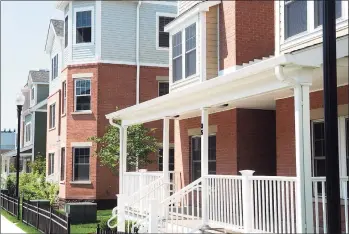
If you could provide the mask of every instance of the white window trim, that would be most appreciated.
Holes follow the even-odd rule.
[[[196,78],[200,75],[198,71],[199,69],[199,47],[198,49],[200,35],[199,34],[199,14],[195,14],[192,18],[188,20],[179,27],[170,32],[170,47],[171,49],[169,55],[170,53],[170,67],[171,65],[170,74],[170,86],[171,84],[170,90],[172,86],[173,85],[177,85],[188,80],[190,80]],[[185,48],[185,29],[193,24],[196,24],[196,70],[195,74],[185,77],[185,57],[186,53]],[[172,47],[173,49],[172,40],[172,36],[176,34],[181,31],[182,33],[182,78],[176,81],[173,80],[173,64]]]
[[[36,104],[37,99],[36,94],[37,96],[37,85],[35,85],[33,84],[31,89],[30,90],[30,105],[33,106]],[[34,97],[32,100],[32,93],[34,93]]]
[[[91,175],[91,167],[90,169],[91,163],[91,146],[74,146],[72,147],[73,149],[73,172],[72,181],[69,183],[88,183],[88,184],[90,183]],[[89,148],[90,150],[90,154],[89,158],[90,156],[89,163],[89,179],[87,180],[75,180],[75,149],[77,149],[78,148]]]
[[[84,7],[76,8],[74,9],[73,20],[72,18],[73,24],[73,45],[74,47],[85,46],[94,45],[95,41],[95,17],[94,10],[95,12],[94,6],[90,6],[88,7]],[[82,12],[85,11],[91,11],[91,42],[83,43],[76,43],[76,20],[77,14],[78,12]]]
[[[69,30],[70,26],[69,28],[70,24],[69,26],[69,20],[71,21],[69,13],[70,10],[68,10],[64,16],[64,40],[63,38],[64,44],[63,42],[64,46],[63,44],[64,49],[62,50],[66,51],[68,49],[69,45],[69,32],[70,34],[72,30]],[[65,36],[66,32],[65,28],[66,28],[65,20],[68,16],[68,38],[67,45],[65,45]],[[69,4],[68,5],[69,7]]]
[[[52,103],[49,106],[49,114],[48,112],[49,118],[48,127],[49,131],[55,129],[56,127],[56,122],[55,124],[56,120],[56,102]],[[52,114],[52,118],[54,118],[54,121],[52,121],[51,117],[51,106],[53,106],[54,104],[54,108],[55,112],[53,116]],[[50,120],[51,120],[53,124],[52,128],[50,125]]]
[[[159,19],[161,16],[164,17],[171,17],[175,18],[177,16],[176,14],[161,12],[156,12],[156,50],[161,50],[168,51],[170,46],[171,46],[169,41],[169,46],[168,48],[164,47],[159,47]]]
[[[60,166],[59,170],[60,169],[59,171],[60,175],[59,179],[61,183],[65,182],[66,168],[66,147],[62,147],[61,146],[60,153]],[[63,180],[61,180],[62,164],[62,149],[64,148],[64,163],[63,168],[64,166],[64,171]]]
[[[160,83],[168,83],[169,85],[169,81],[167,80],[168,81],[164,80],[159,80],[158,83],[158,97],[160,97]],[[170,92],[170,87],[169,90]]]
[[[315,24],[315,16],[314,12],[315,10],[315,6],[314,1],[307,1],[307,30],[303,32],[287,38],[285,40],[285,10],[284,12],[285,5],[285,1],[279,1],[280,11],[280,26],[283,28],[280,31],[281,35],[280,42],[282,48],[280,49],[284,50],[296,45],[301,44],[314,39],[321,37],[322,33],[322,26],[315,27],[314,22]],[[342,1],[342,14],[340,18],[336,19],[336,27],[337,31],[343,28],[348,28],[348,1]]]
[[[67,82],[65,79],[62,83],[62,108],[61,112],[62,110],[62,115],[60,116],[65,116],[67,112]],[[63,111],[64,109],[64,113]]]
[[[53,166],[52,165],[52,160],[50,158],[52,154],[53,156],[53,160],[54,163],[55,154],[54,152],[49,152],[48,155],[49,159],[48,160],[48,176],[53,175],[55,172],[54,164],[55,165],[53,162]],[[51,172],[50,170],[51,168]],[[52,173],[49,173],[50,172]]]
[[[74,112],[71,114],[91,114],[92,112],[92,82],[91,78],[85,78],[87,77],[81,78],[83,77],[79,78],[73,77],[74,83]],[[77,103],[75,102],[77,101],[76,94],[76,81],[79,80],[90,80],[90,110],[76,110]]]
[[[30,144],[32,141],[32,128],[31,121],[27,123],[26,122],[24,129],[24,146],[30,145]],[[28,125],[30,129],[29,141],[26,140],[27,128]]]
[[[54,53],[56,54],[52,57],[51,58],[51,70],[53,66],[52,65],[52,60],[54,60],[54,59],[57,55],[57,76],[53,77],[53,75],[54,71],[51,71],[51,81],[53,81],[57,78],[58,78],[60,74],[59,70],[60,72],[59,67],[60,69],[59,63],[60,57],[58,53]]]

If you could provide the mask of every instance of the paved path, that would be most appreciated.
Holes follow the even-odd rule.
[[[0,222],[1,228],[1,233],[26,233],[23,231],[18,227],[3,216],[1,214],[1,224]]]

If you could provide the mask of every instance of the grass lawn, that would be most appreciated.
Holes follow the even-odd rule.
[[[16,226],[17,226],[25,232],[28,233],[34,234],[38,234],[41,233],[34,228],[28,225],[27,225],[20,220],[17,220],[17,217],[15,217],[10,214],[6,211],[5,210],[1,210],[1,215],[2,215],[11,222],[16,224]]]
[[[90,233],[95,233],[97,228],[97,224],[98,224],[102,221],[108,220],[111,216],[111,211],[113,210],[98,210],[97,213],[97,222],[84,224],[77,224],[71,225],[71,232],[72,234],[79,233],[89,234]]]

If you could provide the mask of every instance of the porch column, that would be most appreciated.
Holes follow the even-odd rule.
[[[296,158],[296,168],[298,180],[296,194],[297,229],[297,233],[313,233],[313,211],[312,192],[311,169],[311,152],[310,129],[310,114],[309,91],[309,84],[297,84],[294,88],[295,123]]]
[[[7,176],[10,172],[10,159],[7,159],[6,162],[7,172]]]
[[[22,158],[22,172],[25,173],[27,172],[26,169],[27,160],[24,158]]]
[[[208,108],[205,107],[201,109],[201,135],[202,133],[201,140],[201,177],[203,177],[204,177],[208,175],[208,136],[209,132],[208,130],[209,126],[208,121],[209,116],[208,113]],[[202,222],[205,227],[208,223],[208,206],[207,201],[208,191],[207,187],[206,180],[203,178],[202,183],[202,194],[201,192],[202,198]]]
[[[120,146],[119,149],[120,154],[119,157],[119,194],[123,194],[124,192],[124,174],[127,170],[127,166],[126,168],[127,162],[127,126],[121,126],[119,129],[120,138],[119,141]]]
[[[166,116],[163,120],[163,163],[163,171],[164,181],[167,185],[164,186],[164,196],[165,198],[169,196],[169,184],[170,180],[169,175],[169,118],[167,117]]]

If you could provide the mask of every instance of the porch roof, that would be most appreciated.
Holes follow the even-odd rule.
[[[204,82],[173,91],[166,95],[111,113],[106,115],[106,118],[110,120],[115,119],[122,120],[122,125],[130,125],[154,121],[166,117],[172,117],[193,111],[196,111],[203,107],[219,107],[229,102],[229,107],[239,107],[239,103],[243,103],[246,98],[254,97],[258,95],[291,87],[286,82],[282,82],[276,78],[274,68],[279,65],[283,65],[288,67],[299,68],[304,67],[304,64],[300,64],[294,56],[290,54],[284,54],[278,56],[269,58],[253,64],[244,66],[236,71],[222,75]],[[258,102],[258,98],[251,101]]]

